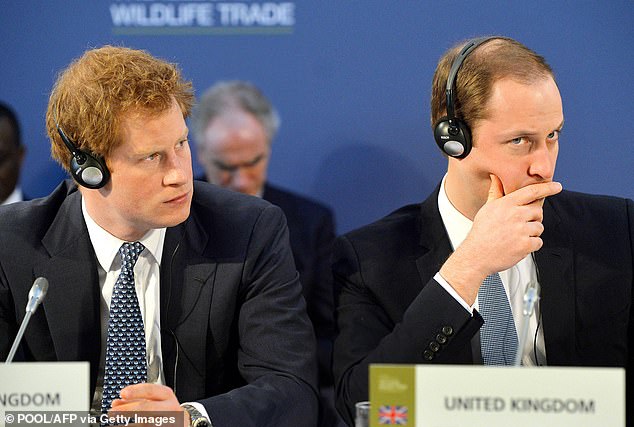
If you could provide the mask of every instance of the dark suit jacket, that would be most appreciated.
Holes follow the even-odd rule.
[[[291,248],[306,302],[308,315],[313,325],[318,344],[319,386],[332,386],[333,382],[331,366],[332,344],[335,332],[334,317],[334,298],[332,272],[330,266],[332,247],[335,237],[335,223],[333,211],[323,204],[268,183],[264,186],[262,198],[281,208],[286,218],[289,231]],[[200,176],[199,180],[206,180],[206,176]]]
[[[195,183],[191,214],[185,223],[167,229],[162,260],[160,287],[163,366],[167,384],[174,388],[179,401],[200,401],[208,411],[215,427],[232,426],[282,426],[315,425],[317,415],[315,341],[291,255],[287,229],[281,210],[264,201],[223,190],[205,183]],[[21,357],[25,360],[81,360],[91,362],[91,392],[95,385],[101,346],[97,263],[81,212],[80,193],[66,181],[47,198],[3,207],[0,211],[0,357],[6,358],[12,340],[23,317],[29,289],[36,276],[46,277],[50,285],[46,299],[31,320],[21,347]]]
[[[368,399],[368,366],[372,363],[414,363],[471,364],[481,362],[480,348],[471,342],[478,338],[482,319],[476,313],[473,317],[432,278],[451,253],[451,246],[437,207],[437,190],[421,205],[405,206],[377,222],[342,236],[335,243],[333,269],[336,286],[340,289],[337,304],[337,321],[339,332],[334,348],[334,368],[338,409],[351,423],[355,402]],[[544,207],[544,246],[536,255],[542,289],[541,310],[548,365],[601,366],[626,366],[628,379],[628,411],[632,413],[634,361],[633,253],[634,243],[634,203],[630,200],[565,192],[546,199]],[[435,341],[438,334],[445,334],[447,341],[430,361],[424,356],[430,342]]]
[[[320,385],[332,384],[331,363],[332,340],[334,339],[334,297],[330,262],[332,247],[335,238],[334,225],[334,215],[328,207],[307,198],[271,185],[266,183],[262,198],[281,208],[286,217],[289,230],[291,248],[297,269],[299,273],[309,317],[313,323],[319,346],[318,351],[318,356],[320,376]]]

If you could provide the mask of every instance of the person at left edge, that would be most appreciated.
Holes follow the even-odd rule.
[[[253,426],[314,426],[317,414],[315,338],[307,314],[289,244],[287,227],[280,209],[264,201],[193,180],[186,122],[193,102],[192,84],[183,80],[178,68],[143,51],[106,46],[85,52],[60,75],[50,97],[46,120],[54,158],[70,171],[71,155],[57,127],[79,148],[105,160],[104,182],[95,184],[88,174],[89,188],[66,180],[46,198],[0,208],[0,359],[5,359],[24,313],[29,288],[35,277],[47,277],[50,287],[42,308],[33,316],[18,353],[23,361],[89,361],[93,409],[99,408],[103,383],[105,344],[112,287],[121,264],[118,248],[124,242],[140,241],[145,247],[133,270],[146,335],[147,383],[128,385],[111,405],[114,411],[187,411],[185,417],[214,427]]]
[[[10,106],[0,101],[0,205],[8,204],[30,199],[23,193],[19,183],[20,173],[24,159],[26,150],[21,141],[21,129],[16,114]]]

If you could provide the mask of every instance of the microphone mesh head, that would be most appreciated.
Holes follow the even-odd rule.
[[[34,312],[37,307],[43,300],[47,292],[49,284],[47,279],[43,277],[38,277],[34,282],[30,290],[29,295],[29,299],[27,303],[26,311]]]
[[[41,297],[45,296],[49,286],[49,283],[47,279],[43,277],[38,277],[34,282],[33,288],[37,286],[40,290]]]

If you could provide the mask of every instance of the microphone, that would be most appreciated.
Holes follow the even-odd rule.
[[[29,300],[27,303],[25,316],[17,333],[11,349],[7,358],[5,364],[11,363],[14,357],[21,340],[32,315],[43,300],[46,295],[49,286],[47,278],[39,277],[34,282],[29,293]]]
[[[534,312],[536,303],[540,299],[539,294],[539,272],[536,261],[534,252],[530,253],[536,269],[536,280],[531,280],[528,285],[523,298],[523,315],[520,327],[520,332],[518,336],[518,346],[514,363],[514,366],[520,366],[524,347],[527,341],[530,318]]]

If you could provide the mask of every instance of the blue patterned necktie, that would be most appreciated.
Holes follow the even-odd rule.
[[[105,367],[102,402],[102,412],[106,413],[110,408],[113,400],[118,398],[121,389],[132,384],[147,382],[146,347],[144,325],[136,293],[134,279],[134,266],[144,247],[139,241],[132,243],[124,243],[119,250],[121,257],[121,271],[114,286],[110,307],[110,315],[107,338]]]
[[[485,365],[513,365],[518,344],[518,339],[510,305],[499,274],[495,273],[485,279],[478,293],[479,309],[485,323],[480,330],[481,348],[483,359]]]

